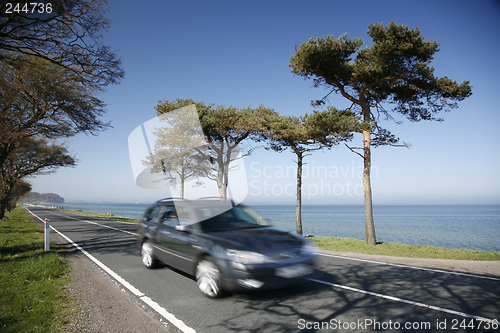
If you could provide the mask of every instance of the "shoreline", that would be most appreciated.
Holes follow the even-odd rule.
[[[379,250],[382,246],[387,247],[395,247],[397,248],[388,250],[396,253],[387,255],[386,253],[369,253],[374,249],[369,247],[365,249],[364,242],[356,239],[346,238],[313,236],[313,238],[320,239],[325,239],[330,244],[335,243],[335,246],[339,246],[338,243],[344,242],[349,244],[340,244],[341,248],[331,248],[331,246],[318,244],[321,250],[351,257],[366,256],[379,256],[391,258],[403,258],[408,259],[413,262],[418,259],[427,260],[447,260],[466,261],[489,262],[500,262],[500,252],[491,252],[476,250],[461,250],[423,245],[412,245],[397,243],[384,243],[377,245]],[[79,210],[63,209],[62,210],[81,215],[94,217],[136,224],[141,220],[136,219],[131,219],[112,215],[86,212]],[[37,206],[49,209],[61,209],[56,207],[52,208],[41,205]],[[446,265],[451,269],[459,265],[456,263],[453,265]],[[402,263],[402,259],[396,259],[398,263]],[[307,237],[311,239],[311,235],[303,235]],[[348,251],[354,247],[356,251]],[[411,253],[407,256],[401,254]],[[482,271],[488,271],[485,267]],[[471,254],[474,259],[470,260]]]

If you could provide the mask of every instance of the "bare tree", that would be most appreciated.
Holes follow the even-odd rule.
[[[109,127],[109,123],[104,123],[98,119],[104,112],[104,103],[93,95],[101,90],[95,85],[81,85],[82,79],[74,73],[40,58],[32,57],[22,57],[8,62],[0,60],[0,168],[8,157],[23,139],[43,137],[48,138],[69,137],[81,132],[93,134]]]
[[[177,188],[181,198],[184,198],[185,190],[185,182],[193,178],[198,179],[194,186],[200,186],[204,183],[199,178],[210,174],[209,170],[211,166],[206,157],[208,153],[208,148],[200,125],[196,109],[193,105],[171,112],[163,113],[158,117],[160,126],[156,128],[152,133],[156,138],[153,150],[143,163],[144,165],[151,166],[151,172],[163,175],[166,181]]]
[[[124,75],[120,60],[113,51],[102,43],[102,34],[109,28],[110,22],[107,16],[106,0],[55,0],[44,2],[34,2],[30,0],[19,0],[14,2],[1,1],[0,10],[0,60],[10,59],[21,55],[37,57],[61,66],[79,76],[86,81],[100,86],[118,83]]]

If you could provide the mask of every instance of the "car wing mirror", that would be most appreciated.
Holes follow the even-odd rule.
[[[175,230],[183,232],[190,232],[191,230],[190,226],[188,225],[176,225],[175,228]]]

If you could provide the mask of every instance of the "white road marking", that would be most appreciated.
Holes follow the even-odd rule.
[[[91,260],[112,277],[153,309],[160,315],[166,319],[180,330],[186,333],[196,333],[196,331],[190,327],[186,325],[183,321],[179,319],[144,294],[120,276],[105,265],[84,249],[74,242],[64,234],[60,232],[51,225],[51,229],[57,233],[67,241],[74,246],[84,254]],[[28,212],[43,222],[43,219],[42,219],[25,207]],[[110,228],[129,233],[129,232],[110,227]],[[87,222],[97,224],[97,223],[86,221]]]
[[[92,224],[107,228],[117,231],[119,231],[132,235],[137,236],[137,233],[135,233],[117,228],[109,226],[95,222],[86,220],[79,219],[74,217],[64,215],[53,213],[56,215],[61,216],[66,218],[70,218],[72,219],[81,221]],[[117,221],[120,222],[122,221]]]
[[[309,278],[308,280],[319,283],[342,289],[364,294],[382,298],[394,301],[430,309],[433,310],[447,313],[467,318],[480,320],[484,322],[492,323],[497,321],[497,319],[490,319],[482,317],[469,314],[462,312],[444,308],[430,305],[423,303],[418,302],[404,299],[392,296],[381,294],[360,289],[347,286],[319,280]]]

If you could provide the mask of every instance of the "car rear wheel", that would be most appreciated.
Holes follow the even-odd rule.
[[[145,266],[150,269],[155,267],[157,261],[154,255],[154,250],[152,244],[147,241],[145,241],[142,245],[141,249],[141,253],[142,261]]]
[[[216,298],[222,296],[223,292],[220,287],[220,273],[218,268],[210,257],[205,257],[198,262],[196,270],[196,278],[198,286],[201,292],[208,297],[212,298]]]

